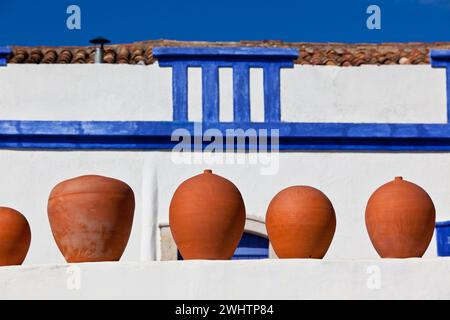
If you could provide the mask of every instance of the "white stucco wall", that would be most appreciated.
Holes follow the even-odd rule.
[[[427,65],[403,66],[380,66],[368,65],[368,66],[344,68],[338,67],[297,66],[292,70],[282,70],[282,85],[281,96],[282,120],[296,122],[314,122],[413,123],[446,123],[446,82],[445,69],[434,69]]]
[[[170,121],[172,117],[172,85],[170,68],[161,68],[156,64],[148,66],[134,65],[11,65],[0,69],[0,119],[17,120],[150,120]],[[445,70],[422,65],[398,66],[367,66],[355,67],[303,66],[296,65],[293,69],[282,69],[281,74],[281,109],[282,121],[301,122],[387,122],[410,123],[444,123],[446,117]],[[255,122],[264,121],[263,86],[262,69],[251,68],[250,75],[251,119]],[[201,99],[201,68],[189,68],[188,112],[189,120],[202,120]],[[232,72],[228,67],[219,70],[220,85],[221,121],[233,121]]]
[[[438,220],[450,219],[450,203],[448,199],[448,184],[450,180],[449,153],[292,152],[279,154],[279,160],[273,159],[274,175],[262,175],[262,169],[269,165],[242,164],[222,165],[203,163],[192,165],[174,163],[171,152],[133,151],[22,151],[0,150],[0,174],[6,183],[0,184],[0,205],[15,207],[30,220],[33,236],[32,245],[25,264],[62,263],[63,259],[52,238],[46,214],[47,197],[52,187],[62,180],[84,174],[100,174],[125,180],[136,193],[136,213],[131,238],[122,261],[152,260],[159,258],[158,223],[168,222],[168,208],[173,192],[182,181],[209,168],[235,182],[242,192],[248,213],[263,218],[269,201],[280,190],[290,185],[303,184],[314,186],[325,192],[334,204],[337,216],[336,234],[326,259],[361,259],[377,257],[367,235],[364,223],[364,209],[370,194],[380,185],[399,175],[424,187],[430,194],[436,205]],[[172,114],[171,70],[157,66],[107,65],[11,65],[0,69],[0,119],[31,120],[171,120]],[[370,66],[349,68],[296,66],[281,72],[281,108],[283,121],[397,122],[444,123],[446,115],[445,71],[427,66]],[[252,121],[263,120],[262,77],[260,70],[251,70],[251,91]],[[191,120],[201,119],[201,83],[198,70],[191,70],[188,75],[190,80],[189,111]],[[221,101],[225,109],[221,111],[221,120],[232,120],[232,77],[229,70],[221,70]],[[430,257],[437,255],[434,238],[426,255]]]
[[[0,119],[7,120],[116,120],[161,120],[172,121],[171,68],[160,68],[156,65],[144,66],[112,65],[35,65],[31,64],[17,65],[12,64],[0,69]]]
[[[337,227],[335,237],[325,259],[362,259],[378,257],[369,240],[364,223],[364,211],[369,196],[377,187],[399,175],[422,186],[430,195],[435,203],[438,220],[450,219],[450,203],[448,196],[448,182],[450,178],[450,153],[335,153],[313,152],[280,153],[278,165],[279,169],[274,175],[261,175],[261,169],[268,165],[244,164],[225,165],[197,164],[175,164],[169,152],[75,151],[19,151],[1,150],[0,155],[0,175],[6,183],[0,184],[0,205],[15,207],[29,219],[33,235],[32,244],[25,264],[60,263],[64,261],[53,240],[46,213],[47,199],[51,188],[60,181],[75,176],[94,173],[122,179],[132,187],[136,195],[136,211],[131,238],[122,260],[129,261],[150,260],[158,257],[157,223],[168,222],[168,209],[173,192],[182,181],[209,168],[234,182],[242,192],[248,214],[264,218],[269,201],[280,190],[291,185],[311,185],[325,192],[335,207],[337,218]],[[437,256],[434,238],[425,256]],[[275,169],[278,160],[272,159]]]
[[[343,261],[297,260],[222,261],[188,261],[136,263],[92,263],[73,265],[56,265],[0,268],[0,299],[184,299],[248,299],[252,300],[289,299],[450,299],[450,289],[448,275],[450,268],[449,258],[437,259],[398,259]],[[189,305],[200,305],[193,302]]]

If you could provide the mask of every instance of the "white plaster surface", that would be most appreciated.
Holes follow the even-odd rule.
[[[32,233],[31,247],[23,267],[0,267],[0,298],[138,298],[248,299],[355,298],[377,299],[382,298],[450,298],[449,259],[436,258],[436,245],[433,239],[424,259],[392,260],[379,260],[369,240],[364,223],[364,210],[369,196],[377,187],[400,175],[426,189],[436,205],[437,220],[450,220],[450,153],[286,152],[261,164],[249,164],[249,155],[244,155],[241,163],[221,164],[205,161],[194,164],[176,164],[170,152],[140,151],[22,151],[0,150],[0,206],[10,206],[22,212],[30,222]],[[234,182],[242,192],[248,214],[264,219],[268,203],[278,191],[292,185],[311,185],[325,192],[334,205],[337,217],[337,230],[331,246],[323,261],[297,260],[234,261],[220,262],[151,262],[160,256],[158,223],[168,223],[168,210],[171,197],[177,186],[187,178],[202,172],[206,167]],[[172,120],[171,69],[156,66],[102,65],[11,65],[0,69],[0,119],[23,120]],[[316,122],[397,122],[444,123],[446,118],[445,71],[427,66],[394,66],[345,68],[296,66],[293,70],[282,70],[282,120]],[[48,195],[53,186],[63,180],[85,174],[99,174],[121,179],[133,188],[136,198],[136,211],[130,240],[120,263],[79,264],[82,275],[80,290],[69,290],[66,283],[74,271],[64,261],[53,239],[46,214]],[[251,70],[252,121],[263,120],[262,77],[261,70]],[[201,120],[201,72],[197,70],[189,90],[189,119]],[[230,120],[232,96],[232,76],[225,71],[221,97],[228,109],[220,115]],[[366,284],[374,267],[381,270],[381,289],[370,289]],[[269,167],[272,175],[262,175],[263,169]],[[200,159],[199,154],[191,154],[193,161]],[[219,152],[217,160],[224,160]]]
[[[263,70],[262,68],[250,68],[250,116],[251,122],[264,122],[264,91],[263,80],[264,82]]]
[[[343,122],[408,123],[446,123],[446,84],[445,69],[434,69],[427,65],[399,66],[364,66],[347,68],[327,66],[296,66],[292,69],[282,69],[281,74],[281,113],[283,121],[300,122]]]
[[[127,120],[172,121],[172,79],[171,68],[161,68],[156,64],[148,66],[134,65],[39,65],[27,64],[19,65],[12,64],[0,69],[0,119],[17,120]],[[296,65],[293,69],[282,69],[281,74],[281,113],[283,121],[298,122],[383,122],[414,123],[444,123],[446,118],[445,69],[432,69],[428,66],[363,66],[359,67],[301,66]],[[202,117],[201,103],[202,99],[201,68],[189,68],[188,115],[190,120],[200,121]],[[261,69],[251,68],[250,73],[251,119],[255,122],[264,120],[263,78]],[[226,110],[220,111],[220,118],[226,121],[232,121],[232,75],[230,70],[220,69],[220,102]]]
[[[450,258],[440,258],[438,259],[387,259],[365,260],[309,260],[197,261],[152,262],[142,263],[89,263],[74,265],[52,265],[9,267],[0,267],[0,299],[450,299]]]
[[[219,120],[222,122],[232,122],[234,117],[233,104],[233,68],[219,68],[219,100],[220,104],[219,109]]]
[[[12,207],[22,212],[30,222],[32,233],[32,245],[23,267],[0,268],[0,298],[125,298],[155,298],[288,298],[450,298],[448,278],[449,259],[436,259],[436,246],[434,238],[423,259],[380,260],[371,244],[365,228],[364,213],[368,198],[375,189],[399,175],[422,186],[436,203],[437,220],[450,220],[450,153],[296,152],[281,153],[267,162],[249,163],[249,155],[233,154],[231,158],[242,157],[238,163],[222,164],[200,159],[201,155],[195,152],[189,156],[194,163],[176,164],[173,153],[152,151],[26,151],[0,150],[0,205]],[[336,233],[331,246],[323,261],[305,261],[169,262],[151,262],[161,256],[158,223],[168,223],[168,209],[173,192],[183,180],[202,172],[206,167],[234,182],[242,192],[248,214],[264,219],[268,203],[278,191],[292,185],[310,185],[321,189],[332,200],[337,216]],[[172,120],[171,69],[156,66],[104,65],[10,65],[0,69],[0,119],[29,120]],[[297,66],[293,69],[282,71],[282,119],[286,121],[399,122],[442,123],[446,120],[445,74],[443,70],[422,66],[339,68]],[[132,187],[136,196],[136,211],[130,240],[120,263],[80,264],[82,274],[82,290],[67,290],[68,270],[51,234],[46,212],[48,193],[59,181],[84,174],[99,174],[121,179]],[[264,116],[262,93],[262,72],[251,69],[251,119],[260,122]],[[201,120],[201,71],[195,70],[189,92],[189,119]],[[221,73],[221,100],[228,107],[220,116],[229,121],[232,114],[232,76],[228,70]],[[374,290],[367,288],[367,268],[374,265],[381,269],[382,289]],[[217,153],[216,161],[224,160],[223,154]],[[261,174],[270,167],[272,175]]]
[[[370,195],[375,189],[399,175],[421,186],[429,193],[435,204],[438,220],[450,220],[450,176],[450,153],[357,153],[311,152],[279,153],[279,161],[272,159],[272,166],[279,169],[272,175],[262,175],[260,170],[268,165],[249,164],[247,159],[241,164],[174,164],[171,152],[92,151],[22,151],[0,150],[0,175],[4,183],[0,184],[0,205],[13,207],[22,212],[30,222],[32,231],[32,243],[25,265],[63,263],[63,258],[53,240],[46,213],[48,195],[53,186],[65,179],[85,174],[99,174],[121,179],[132,187],[136,196],[136,211],[131,237],[122,260],[127,261],[153,260],[158,256],[159,244],[158,223],[168,223],[168,209],[173,192],[182,181],[208,168],[234,182],[241,191],[246,207],[247,213],[264,219],[267,207],[273,196],[283,188],[293,185],[310,185],[320,189],[330,198],[336,211],[337,225],[335,236],[325,259],[372,259],[378,257],[367,235],[364,218],[365,206]],[[434,238],[425,257],[436,257],[436,246]]]
[[[171,81],[172,77],[170,68],[160,68],[156,65],[145,66],[137,65],[63,65],[59,64],[43,65],[25,64],[19,65],[11,64],[4,68],[0,68],[0,119],[5,120],[143,120],[172,120],[172,90]]]
[[[189,67],[188,70],[188,121],[202,121],[203,112],[202,111],[202,69],[198,67]],[[172,108],[172,106],[169,107]]]

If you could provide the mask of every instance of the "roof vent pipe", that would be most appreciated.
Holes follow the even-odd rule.
[[[111,41],[107,39],[100,36],[100,37],[95,38],[88,41],[96,46],[95,58],[95,62],[96,64],[101,63],[103,63],[103,57],[104,49],[104,45],[110,43]]]

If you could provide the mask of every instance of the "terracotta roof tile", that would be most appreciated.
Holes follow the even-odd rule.
[[[429,64],[429,49],[450,49],[450,43],[441,42],[437,43],[398,43],[364,44],[324,43],[290,43],[270,40],[258,41],[224,42],[190,42],[166,40],[152,40],[127,44],[106,45],[104,56],[104,63],[133,64],[151,64],[155,62],[152,53],[152,48],[159,46],[205,46],[209,47],[222,46],[283,47],[298,48],[300,54],[295,63],[309,65],[356,66],[368,64],[376,65],[383,64]],[[95,47],[34,47],[12,46],[12,53],[8,59],[8,63],[89,63],[94,63]]]

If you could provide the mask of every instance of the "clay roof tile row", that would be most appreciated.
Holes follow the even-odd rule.
[[[188,42],[164,40],[153,40],[127,44],[110,45],[105,47],[104,58],[104,63],[131,64],[152,64],[155,60],[152,55],[152,48],[160,46],[205,46],[209,47],[226,46],[271,47],[287,47],[299,49],[299,57],[294,63],[308,65],[357,66],[369,64],[376,65],[405,64],[429,64],[429,49],[450,49],[450,43],[399,43],[365,44],[319,43],[289,43],[278,41],[252,41],[230,42]],[[8,59],[8,63],[44,63],[48,64],[61,63],[94,63],[95,47],[32,47],[12,46],[12,53]]]

